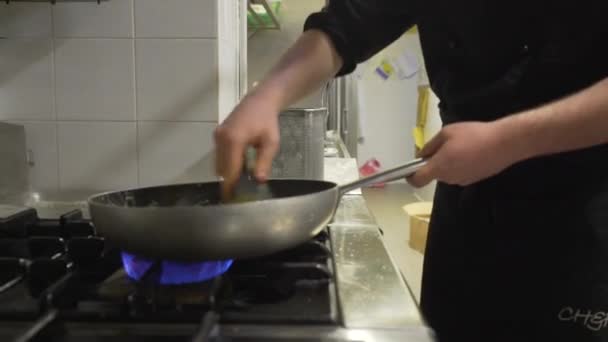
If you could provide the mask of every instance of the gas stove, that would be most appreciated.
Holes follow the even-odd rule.
[[[95,228],[79,209],[70,211],[55,219],[41,219],[34,208],[0,212],[0,263],[0,341],[237,341],[430,341],[426,329],[394,329],[348,328],[347,302],[340,300],[336,263],[339,255],[332,245],[336,242],[330,227],[313,239],[293,249],[260,258],[225,262],[214,266],[214,277],[206,277],[198,281],[167,282],[160,281],[170,265],[166,262],[146,261],[144,271],[136,277],[132,269],[134,257],[121,251],[96,233]],[[179,275],[195,265],[182,265],[172,272]]]

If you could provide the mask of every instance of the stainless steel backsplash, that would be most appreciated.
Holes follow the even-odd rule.
[[[26,139],[24,127],[17,125],[4,123],[0,122],[0,203],[9,203],[14,202],[28,190],[28,171],[27,160]]]

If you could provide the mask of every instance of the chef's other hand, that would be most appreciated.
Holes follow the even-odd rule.
[[[222,124],[215,130],[215,139],[217,156],[216,163],[216,169],[217,175],[223,177],[222,189],[222,196],[224,200],[231,198],[234,187],[242,172],[246,149],[252,145],[257,151],[257,158],[255,166],[254,175],[258,181],[265,182],[271,169],[272,161],[278,149],[279,143],[278,106],[273,105],[273,101],[267,97],[253,94],[246,96]]]
[[[420,157],[427,158],[427,164],[412,176],[408,178],[408,182],[415,187],[423,187],[435,179],[448,184],[464,186],[472,184],[497,174],[512,164],[517,160],[513,142],[508,140],[501,131],[501,127],[493,122],[486,123],[482,122],[465,122],[445,126],[439,133],[428,142],[420,152]]]

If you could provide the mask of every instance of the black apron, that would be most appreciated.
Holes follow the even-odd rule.
[[[440,341],[608,341],[608,295],[606,246],[608,235],[608,146],[519,163],[497,176],[466,188],[439,184],[429,233],[423,278],[422,309],[432,328],[438,333]],[[345,64],[339,74],[344,74],[394,40],[413,22],[417,25],[431,87],[440,99],[444,124],[465,121],[491,121],[562,97],[585,88],[608,76],[608,0],[519,0],[503,1],[481,0],[331,0],[324,11],[311,15],[305,27],[321,29],[330,37]]]
[[[608,341],[608,168],[603,161],[608,159],[608,147],[600,146],[588,150],[532,160],[514,166],[497,176],[474,185],[463,187],[438,184],[425,256],[422,295],[422,311],[431,327],[437,332],[440,342],[461,341],[564,341],[593,342]]]
[[[461,341],[545,341],[608,342],[608,146],[597,147],[530,160],[514,165],[497,176],[467,187],[438,184],[431,221],[424,264],[421,304],[423,314],[442,342]],[[501,3],[480,1],[470,17],[444,15],[441,21],[436,20],[435,11],[419,18],[419,29],[433,88],[441,100],[443,124],[474,120],[489,121],[555,100],[585,88],[608,76],[608,26],[604,17],[608,1],[584,0],[584,4],[568,1],[511,2]],[[437,2],[447,8],[440,13],[457,11],[461,2]],[[488,14],[492,10],[501,10],[508,14],[502,17]],[[441,41],[454,41],[447,48]],[[491,82],[482,82],[486,76]]]

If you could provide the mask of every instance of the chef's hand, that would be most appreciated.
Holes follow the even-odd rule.
[[[502,127],[495,122],[484,123],[480,122],[466,122],[447,125],[434,137],[424,147],[420,152],[420,157],[427,158],[428,162],[414,175],[408,178],[408,182],[415,187],[422,187],[435,180],[454,185],[467,186],[497,174],[516,162],[518,158],[518,154],[516,150],[516,142],[511,141],[504,133]]]
[[[329,35],[319,30],[307,30],[284,55],[252,92],[247,95],[221,126],[217,130],[215,135],[217,154],[217,173],[224,178],[222,189],[223,200],[230,200],[233,189],[240,175],[247,147],[252,146],[257,149],[257,159],[254,173],[258,181],[265,181],[270,171],[273,158],[279,148],[279,127],[278,120],[279,112],[316,90],[337,74],[343,63]]]
[[[271,98],[257,94],[250,94],[239,104],[229,116],[215,131],[216,153],[216,173],[224,179],[222,186],[222,198],[227,199],[231,198],[234,187],[242,172],[246,149],[252,145],[257,151],[257,158],[255,166],[254,175],[258,181],[263,182],[267,179],[273,159],[278,150],[279,142],[279,130],[278,121],[279,107],[274,104]]]

